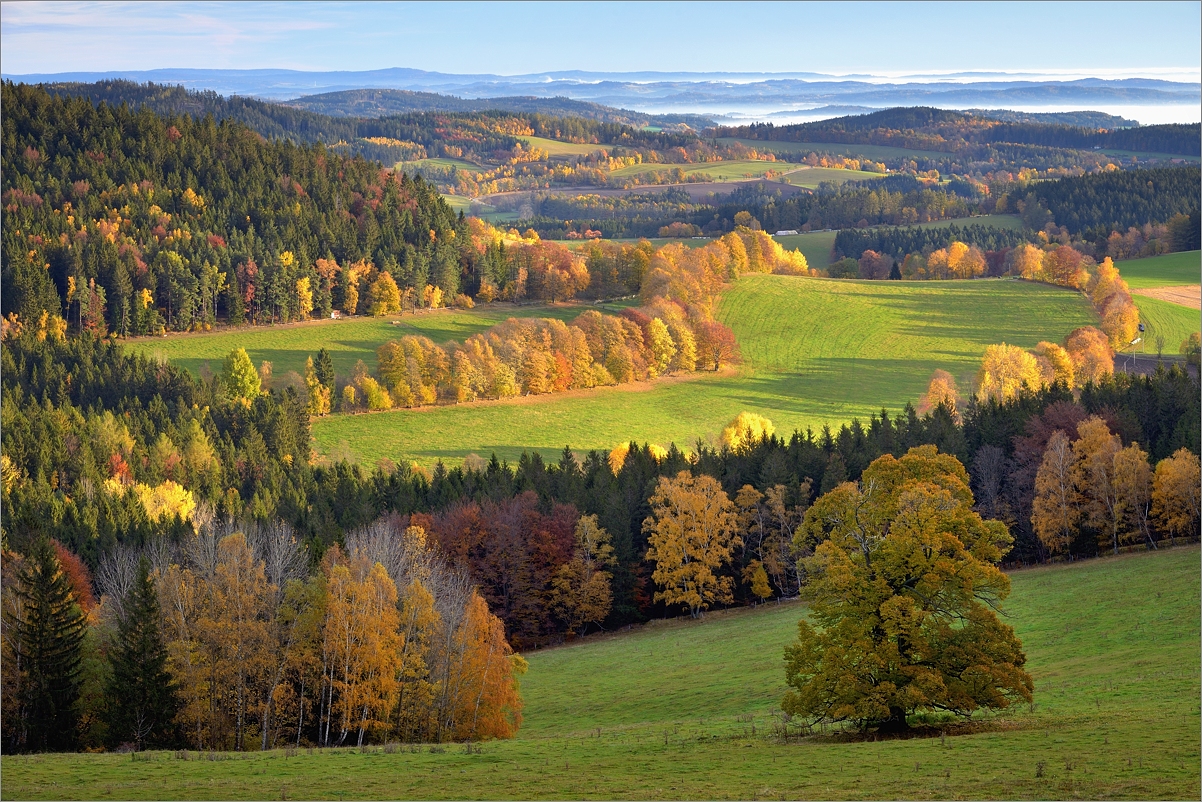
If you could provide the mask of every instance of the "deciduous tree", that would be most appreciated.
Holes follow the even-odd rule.
[[[695,477],[682,470],[675,478],[661,477],[649,502],[653,513],[644,521],[643,528],[649,535],[647,559],[656,565],[652,579],[663,589],[656,592],[655,599],[670,605],[684,604],[687,608],[695,619],[714,602],[729,603],[732,599],[732,581],[729,576],[719,575],[720,568],[731,561],[732,549],[740,545],[734,506],[717,481],[705,475]]]
[[[915,711],[941,709],[965,715],[979,709],[999,709],[1032,697],[1033,682],[1023,668],[1026,658],[1012,628],[1000,622],[995,611],[1009,593],[1009,580],[995,565],[1012,543],[1004,523],[983,520],[973,509],[967,474],[956,458],[939,454],[932,445],[913,449],[899,460],[887,455],[871,463],[858,484],[844,483],[818,500],[807,513],[797,546],[817,540],[815,555],[802,561],[807,577],[802,596],[810,601],[810,619],[798,622],[799,639],[786,649],[786,680],[791,689],[782,702],[785,712],[816,722],[853,721],[862,727],[896,731],[908,728],[907,716]]]

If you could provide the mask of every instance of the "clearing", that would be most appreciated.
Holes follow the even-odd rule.
[[[986,345],[1003,341],[1029,348],[1042,340],[1060,341],[1073,329],[1097,320],[1086,299],[1073,291],[1016,280],[925,282],[873,282],[750,275],[742,277],[724,296],[717,316],[735,330],[746,364],[734,375],[697,374],[691,380],[672,383],[642,383],[575,394],[324,418],[312,426],[318,450],[373,465],[379,460],[456,463],[469,453],[515,460],[524,450],[536,450],[551,458],[567,444],[578,450],[607,449],[628,440],[692,447],[698,438],[713,437],[742,410],[764,413],[786,435],[796,429],[841,423],[885,409],[895,412],[919,397],[936,367],[950,371],[965,390],[970,388]]]
[[[523,679],[524,724],[515,740],[465,746],[305,750],[234,754],[169,753],[2,756],[6,797],[25,799],[258,799],[295,797],[321,799],[589,799],[814,798],[818,799],[1045,798],[1199,799],[1200,550],[1193,546],[1016,571],[1004,613],[1022,641],[1035,684],[1035,704],[980,717],[981,731],[968,735],[873,742],[818,737],[786,742],[774,735],[774,712],[784,691],[782,653],[804,608],[795,602],[712,614],[702,621],[658,621],[625,633],[586,639],[573,645],[528,654],[529,671]]]
[[[1139,259],[1116,262],[1115,266],[1119,269],[1121,275],[1131,289],[1140,289],[1199,284],[1202,267],[1202,251],[1186,251]]]
[[[947,152],[930,151],[880,145],[807,142],[770,141],[736,138],[718,138],[719,142],[730,143],[737,142],[762,152],[783,153],[821,154],[860,158],[867,158],[877,161],[885,161],[897,159],[949,158],[955,155]]]

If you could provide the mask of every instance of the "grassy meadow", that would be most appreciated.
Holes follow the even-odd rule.
[[[596,144],[582,144],[566,142],[535,136],[516,137],[531,149],[536,148],[546,151],[550,157],[565,156],[586,155],[606,148],[609,146]]]
[[[1202,273],[1202,251],[1187,251],[1140,259],[1124,261],[1115,263],[1122,277],[1131,289],[1142,289],[1199,284]]]
[[[773,238],[787,250],[799,250],[806,257],[809,267],[816,269],[825,269],[831,262],[831,251],[838,231],[830,230],[778,236]]]
[[[16,799],[526,798],[737,799],[836,798],[1199,799],[1199,549],[1195,546],[1017,571],[1003,613],[1021,638],[1035,684],[1035,704],[979,717],[959,734],[873,742],[829,735],[783,741],[773,732],[774,712],[785,689],[781,654],[804,610],[796,602],[709,614],[704,621],[664,621],[527,655],[529,670],[523,679],[524,724],[515,740],[463,746],[276,751],[212,756],[174,753],[3,756],[4,796]]]
[[[1166,301],[1133,294],[1133,299],[1140,313],[1140,319],[1147,329],[1143,334],[1144,341],[1139,347],[1143,353],[1155,353],[1155,336],[1162,335],[1165,340],[1165,355],[1177,355],[1181,343],[1188,338],[1191,333],[1202,331],[1202,318],[1197,310]]]
[[[469,453],[514,460],[525,450],[537,450],[550,458],[569,445],[578,450],[608,449],[628,439],[689,447],[698,439],[714,436],[743,410],[765,414],[783,432],[864,418],[883,407],[895,412],[921,394],[936,367],[951,371],[964,388],[970,387],[986,345],[1003,341],[1031,348],[1040,340],[1058,341],[1075,328],[1096,319],[1087,301],[1072,291],[1015,280],[928,282],[868,282],[751,275],[742,277],[724,296],[717,316],[733,328],[746,361],[739,370],[587,391],[461,405],[323,418],[313,424],[318,451],[372,465],[379,460],[456,463]]]
[[[732,143],[737,142],[762,152],[807,154],[812,153],[829,154],[854,158],[867,158],[879,161],[895,159],[946,158],[948,153],[879,145],[832,143],[770,141],[735,138],[719,138],[719,142]]]
[[[570,320],[584,310],[581,306],[518,305],[499,303],[491,305],[482,305],[471,311],[449,309],[429,311],[386,318],[356,317],[337,320],[325,320],[249,329],[224,329],[216,332],[172,334],[166,337],[149,337],[130,340],[130,347],[159,359],[165,359],[197,373],[207,364],[211,371],[219,372],[226,354],[239,347],[244,347],[255,364],[272,361],[273,375],[279,377],[290,371],[303,374],[306,359],[324,346],[330,353],[337,373],[348,376],[359,358],[374,369],[376,348],[388,341],[410,334],[426,336],[439,343],[452,339],[460,341],[511,317],[551,317]]]

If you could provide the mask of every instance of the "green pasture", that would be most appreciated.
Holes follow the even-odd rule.
[[[1162,300],[1139,295],[1132,295],[1140,314],[1140,319],[1147,329],[1143,334],[1143,343],[1137,348],[1144,353],[1155,353],[1155,339],[1157,335],[1164,335],[1164,355],[1178,355],[1181,343],[1188,338],[1191,333],[1202,331],[1202,314],[1197,310]]]
[[[787,163],[756,160],[729,160],[694,164],[643,163],[620,168],[609,173],[615,177],[625,177],[669,171],[678,168],[687,176],[694,175],[705,175],[715,180],[741,180],[761,177],[768,171],[782,172],[796,167]]]
[[[608,146],[596,144],[581,144],[565,142],[534,136],[516,137],[530,148],[538,148],[547,152],[551,157],[560,156],[587,155],[606,148]]]
[[[1189,162],[1197,162],[1202,161],[1202,157],[1195,155],[1174,154],[1155,152],[1137,151],[1105,148],[1098,151],[1106,155],[1128,159],[1134,157],[1141,161],[1156,159],[1162,161],[1174,159],[1180,159]]]
[[[947,228],[953,226],[963,227],[970,226],[980,226],[1019,231],[1025,227],[1022,219],[1014,215],[994,214],[961,218],[949,219],[920,223],[904,227],[921,228]]]
[[[794,186],[813,189],[825,182],[840,184],[850,181],[866,180],[885,177],[880,173],[832,168],[814,167],[791,170],[784,177],[785,181]]]
[[[446,157],[435,157],[406,162],[404,161],[396,163],[396,168],[403,172],[434,168],[444,170],[456,169],[468,172],[480,172],[484,169],[478,165],[465,160]]]
[[[376,349],[386,342],[410,334],[426,336],[439,343],[454,340],[461,341],[511,317],[551,317],[570,320],[589,307],[498,304],[482,305],[471,311],[444,309],[380,318],[362,316],[337,320],[315,321],[297,324],[219,330],[215,332],[174,334],[160,338],[141,338],[130,342],[130,347],[153,357],[170,361],[198,374],[206,363],[212,371],[219,372],[226,354],[237,348],[245,347],[253,362],[271,361],[274,376],[279,377],[290,371],[303,372],[306,359],[323,347],[329,351],[338,374],[348,376],[360,358],[374,370]]]
[[[773,238],[787,250],[799,250],[805,256],[810,267],[816,269],[823,269],[830,264],[830,254],[838,231],[824,231],[810,232],[793,235],[776,236]]]
[[[528,449],[553,457],[567,444],[577,450],[606,449],[629,439],[690,448],[698,438],[713,437],[742,410],[766,414],[781,432],[843,422],[887,408],[895,413],[920,396],[935,368],[950,370],[965,391],[970,388],[986,345],[1003,341],[1029,348],[1042,340],[1061,341],[1073,328],[1095,322],[1094,312],[1080,293],[1018,280],[927,282],[872,282],[747,275],[725,294],[717,316],[734,329],[746,363],[735,372],[562,394],[431,408],[323,418],[313,424],[317,450],[372,465],[380,460],[457,463],[469,453],[515,460]]]
[[[573,645],[526,654],[530,669],[523,679],[524,724],[516,739],[468,748],[458,745],[227,754],[171,753],[2,756],[6,799],[780,799],[1199,799],[1199,549],[1182,548],[1016,571],[1003,614],[1022,641],[1035,684],[1035,704],[979,716],[973,733],[875,742],[827,735],[785,741],[774,733],[783,682],[782,652],[804,610],[796,602],[710,614],[703,620],[657,621],[629,632],[586,638]]]
[[[720,143],[738,143],[755,148],[761,152],[807,154],[811,153],[835,155],[853,158],[867,158],[882,162],[897,159],[948,158],[952,154],[941,152],[920,150],[898,147],[860,144],[766,141],[737,138],[718,138]]]
[[[1187,251],[1146,258],[1123,261],[1115,263],[1122,277],[1131,289],[1140,289],[1199,284],[1202,273],[1202,251]]]

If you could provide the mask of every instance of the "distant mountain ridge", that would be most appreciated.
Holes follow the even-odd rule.
[[[1108,104],[1197,104],[1202,102],[1202,83],[1146,78],[1114,79],[1034,80],[986,74],[971,82],[972,73],[959,76],[931,76],[931,80],[872,81],[870,76],[834,76],[809,73],[603,73],[568,71],[509,76],[441,73],[405,68],[367,71],[308,72],[291,70],[223,70],[167,69],[145,71],[12,75],[2,77],[28,83],[86,83],[114,79],[182,85],[188,88],[276,100],[292,100],[306,96],[365,89],[392,89],[453,95],[462,99],[529,97],[558,98],[595,103],[652,115],[667,112],[716,113],[751,108],[774,110],[831,105],[859,105],[879,107],[914,105],[1005,108],[1016,105],[1094,106]]]
[[[564,117],[572,116],[635,127],[653,126],[664,127],[683,124],[698,130],[714,125],[712,116],[684,114],[653,115],[562,97],[547,98],[527,96],[468,99],[434,93],[405,90],[372,88],[349,90],[305,96],[280,103],[288,107],[302,109],[335,117],[376,118],[412,112],[438,111],[469,112],[493,110],[543,114]]]

